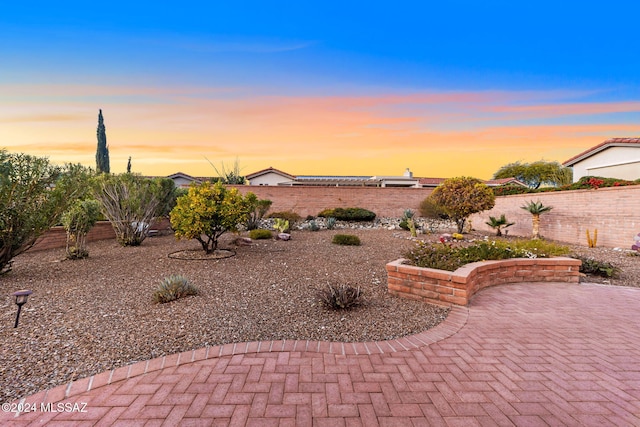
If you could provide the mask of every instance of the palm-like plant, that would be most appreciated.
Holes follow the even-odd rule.
[[[549,206],[545,206],[539,201],[535,202],[531,201],[523,206],[520,207],[532,214],[532,235],[533,239],[538,239],[540,236],[539,232],[540,214],[550,211],[553,208]]]
[[[497,218],[490,216],[488,221],[486,223],[488,226],[496,230],[496,236],[502,236],[502,229],[510,226],[515,224],[514,222],[510,222],[506,219],[505,214],[501,214],[500,218]]]

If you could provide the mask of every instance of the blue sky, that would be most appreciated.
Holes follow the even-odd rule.
[[[104,111],[112,157],[123,169],[130,154],[140,173],[206,173],[210,166],[202,156],[220,162],[239,159],[249,173],[272,165],[291,173],[399,174],[408,166],[419,176],[454,176],[469,172],[486,179],[502,164],[518,160],[564,160],[610,137],[640,135],[640,34],[637,23],[640,7],[634,2],[437,2],[182,2],[111,2],[39,2],[3,4],[0,18],[0,148],[49,155],[53,161],[79,161],[92,166],[95,149],[95,127],[98,107]]]

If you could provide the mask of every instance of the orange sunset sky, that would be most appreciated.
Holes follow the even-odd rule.
[[[47,156],[55,163],[76,162],[95,167],[97,111],[103,109],[112,173],[124,172],[130,155],[134,173],[165,176],[179,171],[196,176],[215,176],[213,165],[231,167],[237,159],[244,175],[272,166],[295,175],[401,175],[408,167],[419,177],[473,176],[488,180],[501,165],[517,161],[563,161],[608,138],[640,136],[640,87],[633,52],[639,34],[624,29],[594,38],[588,33],[574,34],[589,22],[597,22],[598,14],[584,15],[582,24],[555,30],[554,35],[531,33],[529,21],[509,25],[490,7],[475,11],[472,4],[457,17],[467,30],[455,31],[434,20],[427,27],[409,11],[344,6],[343,15],[323,10],[261,9],[260,2],[242,11],[231,6],[200,4],[212,21],[181,10],[153,10],[152,17],[141,22],[142,6],[132,6],[127,15],[118,13],[118,1],[105,10],[68,10],[50,6],[36,12],[13,6],[15,13],[0,17],[0,44],[0,149]],[[539,11],[528,11],[528,19],[551,23],[573,12],[559,8],[553,17]],[[613,57],[625,58],[626,67],[609,66]],[[494,28],[497,22],[511,32],[508,38]],[[453,12],[446,5],[434,6],[440,14]],[[480,13],[484,25],[475,22]]]

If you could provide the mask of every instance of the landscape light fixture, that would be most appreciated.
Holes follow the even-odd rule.
[[[15,302],[18,307],[14,328],[18,328],[19,319],[21,311],[23,305],[27,302],[28,296],[32,294],[32,290],[19,290],[21,291],[14,292],[13,295],[16,299]]]

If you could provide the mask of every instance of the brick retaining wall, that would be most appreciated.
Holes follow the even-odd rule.
[[[402,264],[406,260],[401,259],[387,264],[386,268],[388,276],[388,289],[389,293],[405,298],[442,305],[467,305],[474,294],[484,288],[495,285],[512,283],[533,282],[562,282],[579,283],[579,269],[581,261],[571,258],[557,257],[553,258],[523,259],[521,258],[495,261],[486,261],[467,264],[453,272],[427,268],[423,268]]]

